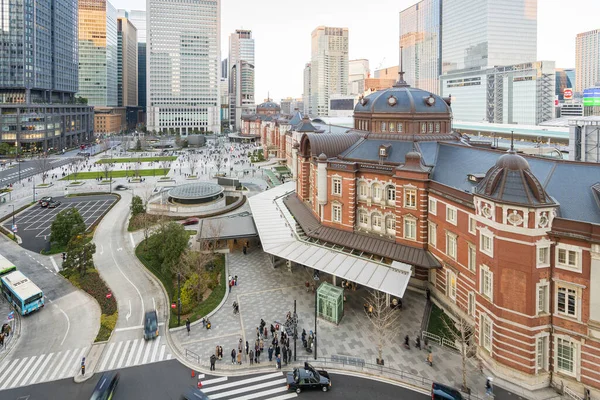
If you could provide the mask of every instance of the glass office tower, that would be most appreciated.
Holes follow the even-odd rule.
[[[140,10],[133,10],[129,12],[129,20],[133,23],[137,30],[138,52],[138,104],[143,110],[145,113],[146,109],[147,94],[146,91],[146,75],[147,71],[146,60],[146,11]]]

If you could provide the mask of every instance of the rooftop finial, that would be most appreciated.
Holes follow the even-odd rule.
[[[400,49],[400,58],[399,69],[398,76],[399,74],[398,80],[394,86],[395,87],[410,87],[404,79],[403,62],[403,46],[401,46]]]
[[[514,152],[514,131],[511,131],[511,141],[510,152]]]

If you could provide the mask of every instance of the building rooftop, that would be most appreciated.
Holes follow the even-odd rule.
[[[208,182],[195,182],[178,186],[174,188],[169,191],[169,196],[176,199],[190,200],[199,199],[209,198],[217,195],[223,192],[223,189],[220,185]]]
[[[453,121],[453,129],[461,131],[459,130],[479,131],[483,133],[490,133],[505,134],[508,138],[513,130],[515,135],[535,137],[540,136],[549,138],[564,139],[569,139],[569,132],[568,127],[536,126],[532,125],[506,124],[498,124],[483,122],[475,122]]]

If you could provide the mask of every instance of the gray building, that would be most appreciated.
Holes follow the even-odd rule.
[[[586,117],[576,117],[569,120],[569,160],[579,161],[600,163],[600,116],[588,116]]]
[[[306,63],[303,73],[303,110],[300,111],[307,115],[312,115],[311,99],[312,91],[311,78],[312,74],[311,69],[311,63]]]
[[[5,0],[0,3],[0,141],[16,145],[20,153],[59,150],[93,140],[93,112],[91,107],[77,102],[75,96],[78,89],[77,0],[47,0],[28,7],[22,0]]]
[[[229,55],[227,64],[228,68],[229,92],[229,101],[230,123],[235,131],[241,130],[241,115],[255,112],[255,42],[252,36],[252,30],[239,29],[230,35],[229,42]]]
[[[146,108],[146,99],[147,95],[146,88],[146,67],[146,11],[140,10],[131,10],[129,13],[129,19],[137,29],[138,63],[137,81],[138,87],[138,106],[140,106],[145,114]]]

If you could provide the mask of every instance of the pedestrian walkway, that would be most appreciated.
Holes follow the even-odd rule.
[[[285,374],[281,372],[278,372],[269,374],[253,376],[252,378],[230,381],[228,377],[222,377],[203,380],[204,376],[200,374],[199,380],[202,384],[202,391],[209,396],[211,400],[226,398],[229,400],[239,400],[262,399],[281,400],[294,398],[299,396],[295,392],[289,393],[287,388]]]
[[[135,366],[169,360],[173,358],[161,336],[159,336],[153,340],[145,340],[141,338],[133,340],[114,342],[107,344],[103,352],[96,371],[98,372]]]

